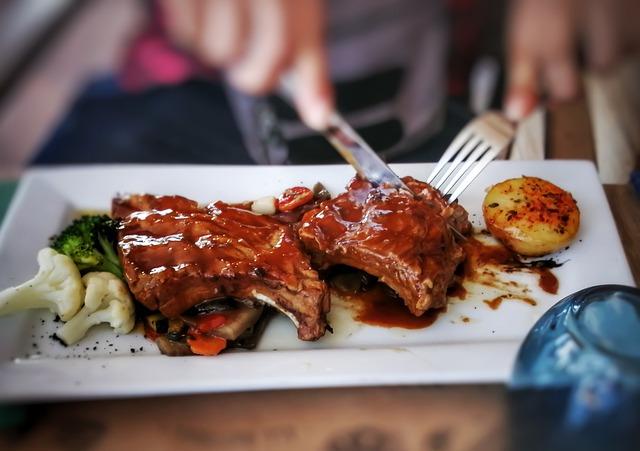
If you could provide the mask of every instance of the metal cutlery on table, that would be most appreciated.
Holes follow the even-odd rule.
[[[328,127],[321,132],[347,162],[352,165],[360,176],[377,186],[385,184],[413,193],[406,185],[370,147],[362,138],[344,119],[338,112],[334,111],[330,118]],[[280,77],[279,94],[293,106],[294,79],[291,74],[286,74]]]
[[[411,190],[371,148],[349,124],[336,112],[331,117],[329,127],[324,131],[324,135],[346,161],[353,166],[358,174],[375,185],[390,185],[396,188],[405,190],[413,194]]]
[[[500,113],[490,111],[480,115],[464,127],[458,134],[446,150],[429,176],[426,181],[441,192],[450,202],[454,202],[470,184],[490,162],[505,152],[515,136],[515,126]]]
[[[515,134],[515,126],[498,112],[487,112],[477,117],[461,130],[444,153],[427,180],[433,187],[437,189],[451,202],[455,201],[459,196],[489,163],[507,149]],[[330,118],[329,125],[322,133],[348,163],[352,165],[359,175],[376,185],[390,185],[414,194],[406,185],[372,149],[338,112],[334,112]],[[292,79],[286,76],[281,79],[280,93],[292,103]]]
[[[498,112],[487,112],[477,117],[461,130],[444,153],[426,181],[437,189],[451,202],[455,201],[461,194],[490,162],[506,151],[515,134],[515,126]],[[386,184],[402,189],[410,190],[401,180],[348,124],[338,113],[332,116],[330,125],[324,134],[346,161],[352,165],[360,175],[377,185]]]
[[[451,202],[455,201],[461,194],[490,162],[506,151],[515,134],[515,126],[498,112],[488,112],[479,116],[462,129],[444,153],[426,181],[437,189]],[[330,125],[324,134],[346,161],[352,165],[360,175],[377,185],[386,184],[412,192],[402,181],[346,122],[338,113],[332,116]]]

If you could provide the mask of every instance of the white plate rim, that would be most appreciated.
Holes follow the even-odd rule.
[[[508,380],[514,356],[519,346],[520,340],[508,340],[501,342],[483,342],[466,345],[466,349],[454,344],[443,344],[383,349],[328,349],[308,351],[257,352],[246,359],[247,353],[229,354],[223,364],[210,365],[206,359],[192,358],[168,358],[161,356],[144,356],[134,359],[124,357],[66,361],[49,361],[27,360],[17,363],[13,361],[0,363],[0,401],[42,401],[131,396],[143,396],[228,391],[349,386],[478,383],[502,383]],[[33,168],[24,174],[13,197],[0,229],[0,246],[7,240],[8,226],[18,213],[31,186],[42,176],[53,177],[75,171],[99,171],[113,169],[137,171],[158,169],[163,170],[176,170],[176,165],[75,165],[49,168]],[[165,369],[178,364],[199,377],[190,377],[186,384],[180,381],[149,383],[149,370]],[[612,222],[616,237],[610,237],[610,243],[624,260],[627,274],[621,274],[619,279],[634,283],[603,188],[594,188],[605,201],[603,219]],[[566,165],[597,173],[592,162],[554,160],[554,164]],[[256,368],[271,368],[273,371],[261,371],[254,378],[238,380],[228,377],[238,371],[256,371]],[[387,367],[407,369],[405,374],[385,372]],[[28,389],[15,385],[16,380],[28,380]],[[82,370],[91,375],[87,378],[73,377]],[[230,171],[246,166],[223,166]],[[181,169],[200,168],[204,167],[179,165]],[[445,356],[447,365],[442,366],[439,359]],[[399,170],[406,165],[391,165]],[[59,382],[55,386],[47,385],[52,381]],[[302,168],[320,168],[317,166],[303,166]],[[284,377],[272,368],[279,368]],[[332,166],[319,167],[325,170]]]

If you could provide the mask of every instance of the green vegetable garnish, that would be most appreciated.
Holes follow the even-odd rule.
[[[106,215],[84,215],[74,221],[58,235],[51,238],[50,246],[55,250],[70,257],[82,273],[93,271],[107,271],[122,279],[123,276],[122,267],[115,250],[117,223]]]

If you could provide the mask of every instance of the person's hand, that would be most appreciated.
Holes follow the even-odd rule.
[[[277,88],[280,78],[286,71],[294,82],[293,97],[299,113],[307,125],[317,129],[325,128],[333,108],[334,99],[332,87],[329,80],[324,39],[325,25],[324,0],[160,0],[169,33],[177,45],[194,54],[207,65],[224,69],[230,82],[239,89],[248,93],[258,95],[267,93]]]
[[[587,64],[593,69],[602,70],[612,67],[625,53],[640,49],[640,0],[514,0],[510,16],[508,36],[508,84],[505,111],[508,117],[514,120],[522,119],[535,107],[541,96],[546,95],[550,101],[565,101],[576,97],[580,92],[579,68],[576,60],[579,46],[583,45]]]

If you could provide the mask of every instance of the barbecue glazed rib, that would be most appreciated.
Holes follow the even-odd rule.
[[[324,335],[329,304],[328,290],[310,265],[308,256],[303,253],[299,242],[291,228],[268,216],[256,215],[249,211],[218,202],[201,209],[196,202],[179,196],[134,195],[129,197],[114,199],[112,209],[113,217],[122,221],[118,234],[118,251],[129,287],[137,300],[153,311],[157,309],[167,317],[176,317],[191,307],[207,300],[229,297],[260,301],[272,305],[287,315],[297,326],[299,339],[314,340]]]
[[[464,258],[464,250],[456,243],[448,224],[462,233],[468,233],[471,227],[465,210],[456,204],[450,206],[440,194],[426,184],[405,176],[404,182],[417,194],[417,199],[399,190],[388,188],[375,188],[367,181],[357,178],[351,181],[346,192],[308,212],[303,216],[298,231],[300,237],[316,264],[322,269],[337,264],[347,265],[364,271],[376,277],[395,291],[414,315],[419,316],[429,309],[446,306],[446,290],[453,280],[456,268]]]

